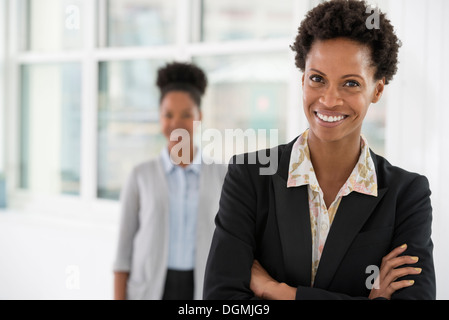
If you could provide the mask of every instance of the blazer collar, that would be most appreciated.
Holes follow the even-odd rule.
[[[287,188],[287,184],[290,156],[295,139],[280,150],[278,169],[273,179],[276,201],[276,214],[278,221],[281,244],[283,250],[286,272],[286,280],[293,285],[311,286],[312,243],[310,217],[308,202],[308,193],[306,185],[294,188]],[[388,188],[379,188],[377,197],[370,196],[355,192],[343,197],[328,235],[313,286],[321,288],[328,288],[344,256],[354,239],[385,194]],[[376,154],[371,151],[376,172],[378,176],[377,158]]]
[[[278,149],[279,155],[278,154],[279,160],[278,167],[276,171],[276,174],[286,181],[288,180],[288,173],[292,149],[296,141],[299,137],[299,136],[297,137],[287,144],[283,146],[283,148]],[[374,164],[375,169],[377,176],[379,175],[378,168],[377,158],[378,156],[370,149],[371,156]]]
[[[173,162],[170,157],[169,152],[167,147],[164,147],[161,152],[160,155],[161,162],[165,173],[167,175],[171,173],[175,170],[182,167],[179,167],[175,164]],[[191,171],[195,173],[195,174],[199,174],[201,170],[201,150],[197,147],[196,150],[192,163],[186,167],[185,168],[186,171]]]
[[[290,158],[293,146],[298,138],[297,136],[294,140],[283,146],[285,147],[281,149],[280,148],[278,152],[280,152],[279,159],[278,167],[276,173],[276,175],[280,176],[283,180],[287,181],[288,177],[288,173],[290,161]],[[285,186],[287,185],[286,183]]]

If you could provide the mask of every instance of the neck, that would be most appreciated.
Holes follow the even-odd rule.
[[[361,148],[360,133],[350,136],[338,141],[333,141],[329,142],[320,140],[312,134],[309,133],[308,143],[311,159],[318,181],[330,181],[344,183],[350,175],[360,156]]]
[[[186,167],[192,163],[194,158],[195,152],[196,151],[194,146],[192,143],[188,146],[190,147],[185,146],[185,145],[179,148],[175,149],[175,154],[177,151],[177,156],[176,154],[177,159],[181,159],[180,163],[176,164],[182,167]],[[172,149],[178,144],[176,143],[174,144],[169,144],[168,147],[168,151],[171,158],[172,156]],[[189,154],[184,154],[184,152],[188,153]]]

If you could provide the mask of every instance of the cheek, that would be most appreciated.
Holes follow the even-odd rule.
[[[368,110],[370,103],[366,98],[364,95],[353,95],[355,96],[348,97],[346,100],[351,107],[352,111],[356,114],[363,119],[365,116]]]
[[[190,133],[192,133],[194,128],[194,124],[193,119],[189,120],[188,120],[183,123],[183,128],[187,130]]]
[[[307,104],[307,102],[309,99],[310,94],[309,93],[310,89],[306,86],[303,86],[302,98],[305,105]]]
[[[306,111],[318,100],[320,95],[319,94],[317,91],[318,90],[313,90],[312,88],[305,86],[304,85],[302,94],[303,106],[304,110]]]
[[[309,105],[318,100],[320,96],[324,94],[323,91],[323,89],[311,87],[310,85],[306,85],[304,86],[303,87],[303,100],[304,102],[308,102]]]

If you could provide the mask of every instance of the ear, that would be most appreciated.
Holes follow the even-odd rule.
[[[304,88],[304,86],[305,74],[303,74],[302,77],[302,88]]]
[[[372,103],[377,103],[380,99],[382,96],[385,86],[385,78],[380,79],[382,80],[378,80],[376,85],[372,101]]]

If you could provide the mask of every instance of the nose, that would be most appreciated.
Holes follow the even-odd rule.
[[[170,126],[172,130],[177,129],[183,129],[185,126],[184,120],[179,117],[174,117],[170,122]]]
[[[342,105],[343,101],[340,95],[338,88],[335,86],[328,86],[330,87],[326,88],[322,95],[320,96],[319,101],[322,104],[327,107],[331,108]]]

